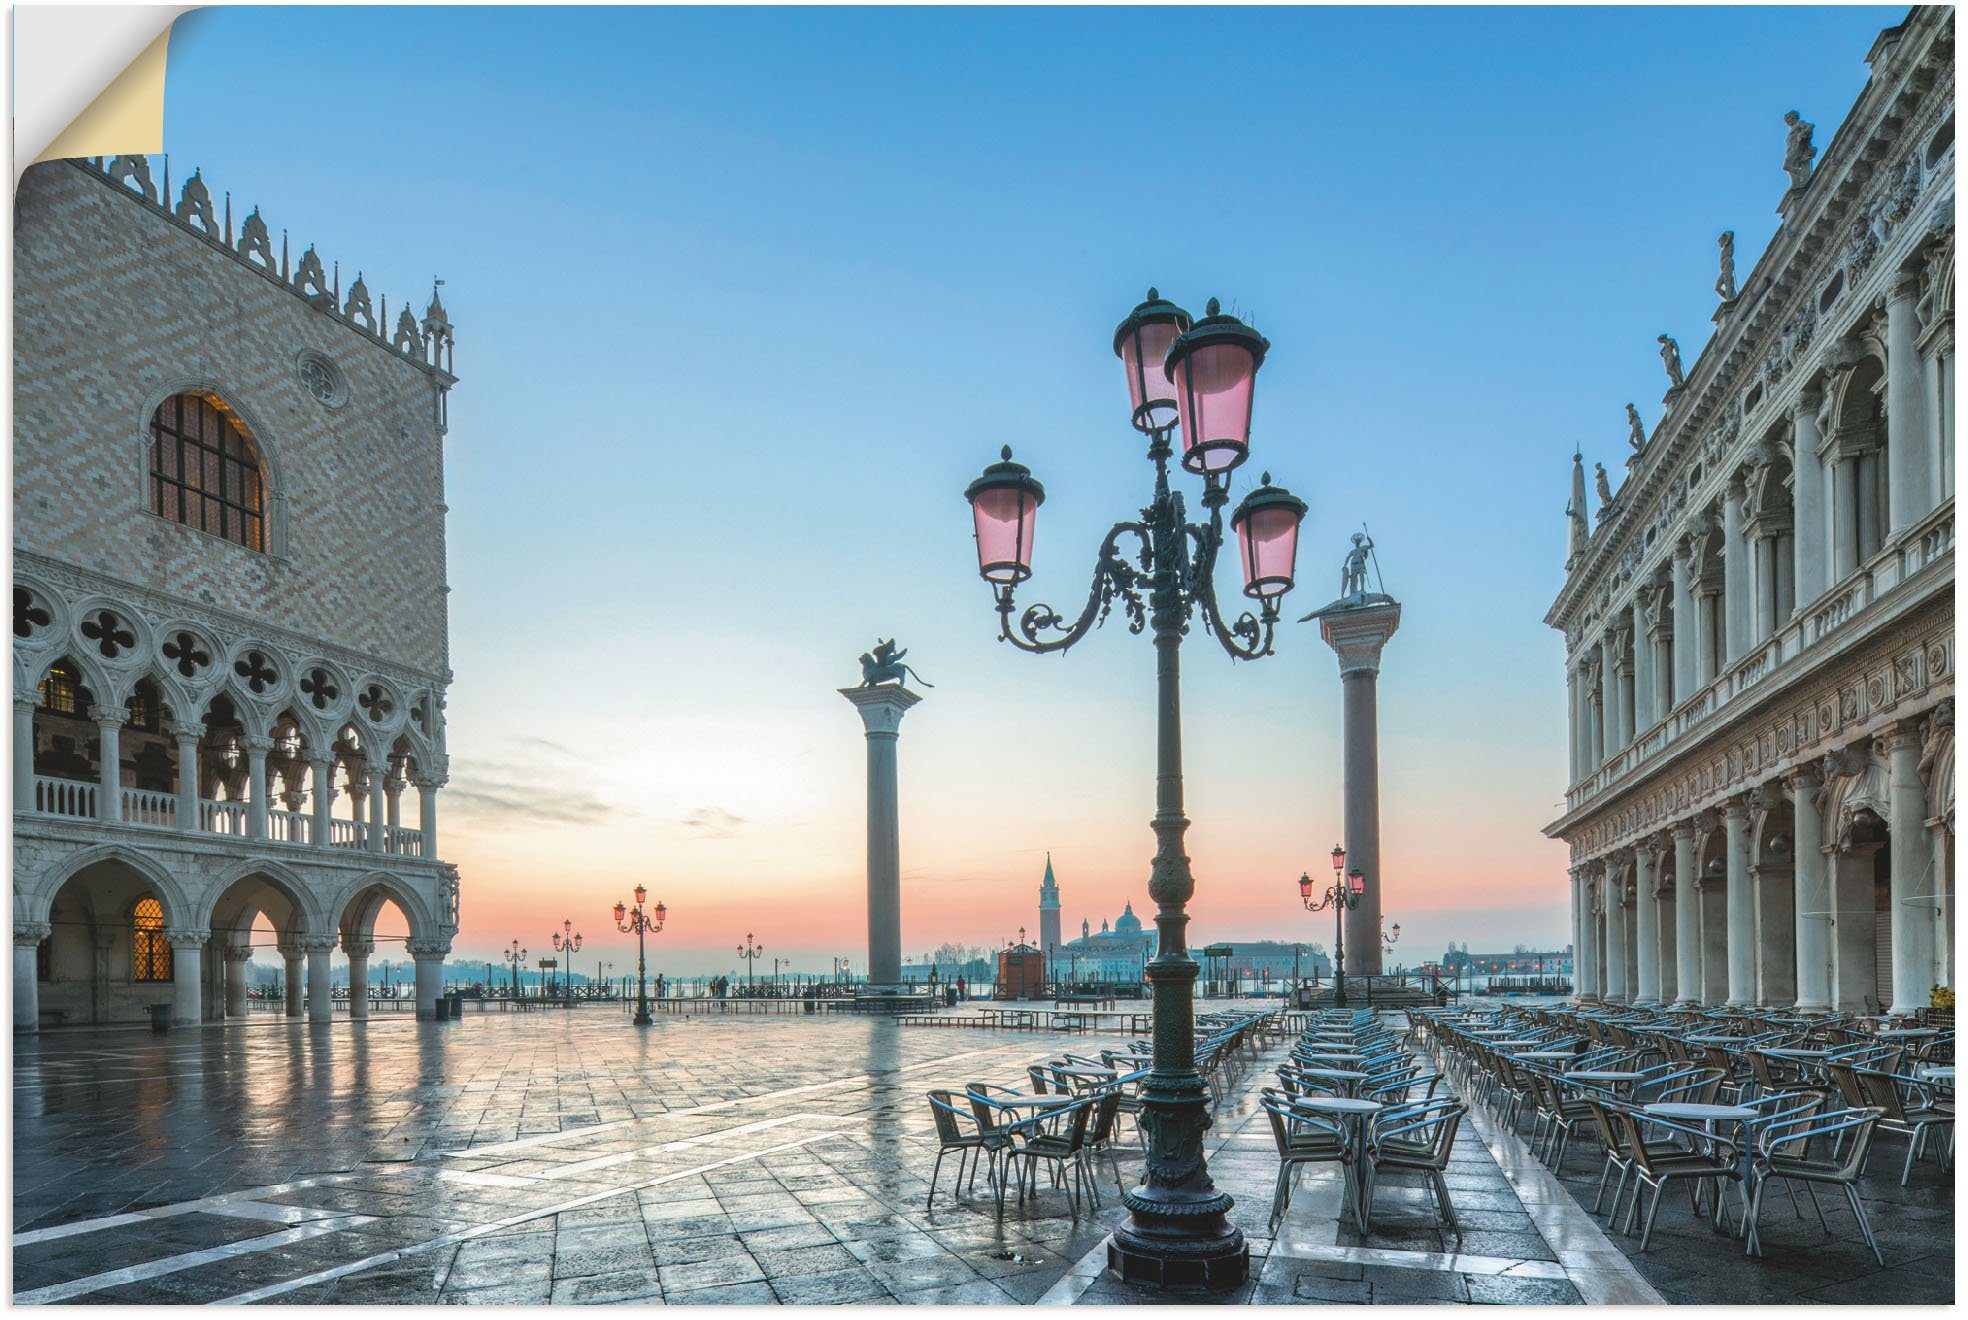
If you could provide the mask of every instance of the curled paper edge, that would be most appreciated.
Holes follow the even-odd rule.
[[[175,20],[194,6],[109,6],[51,12],[54,6],[23,6],[15,9],[15,70],[40,69],[25,82],[17,77],[14,157],[16,182],[28,164],[54,159],[162,151],[165,84],[169,36]],[[73,19],[78,12],[90,16],[87,26],[78,32]],[[105,70],[115,73],[104,83]]]

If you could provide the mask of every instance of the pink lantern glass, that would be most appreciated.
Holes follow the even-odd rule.
[[[1358,869],[1354,869],[1348,872],[1347,879],[1350,892],[1357,896],[1364,894],[1365,878],[1363,872]]]
[[[1147,300],[1135,307],[1115,332],[1114,347],[1124,365],[1130,397],[1133,424],[1139,430],[1150,433],[1168,429],[1179,419],[1176,399],[1164,368],[1168,354],[1179,335],[1190,327],[1191,317],[1178,306],[1161,298],[1157,289],[1149,288]]]
[[[1043,488],[1024,465],[1012,461],[1010,447],[1004,447],[1002,461],[991,465],[964,492],[972,505],[980,573],[989,583],[1011,585],[1030,577],[1037,507],[1044,499]]]
[[[1175,388],[1183,436],[1182,466],[1195,473],[1220,474],[1237,467],[1248,455],[1255,376],[1269,343],[1235,317],[1219,313],[1217,300],[1210,300],[1209,314],[1176,340],[1163,370]]]
[[[1231,517],[1232,526],[1237,536],[1246,594],[1259,599],[1268,599],[1289,592],[1294,582],[1296,548],[1299,526],[1308,506],[1284,489],[1270,484],[1270,474],[1265,472],[1262,485],[1245,497]]]

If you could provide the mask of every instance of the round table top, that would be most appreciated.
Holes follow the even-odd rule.
[[[1525,1059],[1536,1060],[1564,1060],[1574,1058],[1574,1053],[1569,1050],[1540,1050],[1525,1052],[1521,1057]]]
[[[1917,1075],[1923,1078],[1952,1081],[1955,1076],[1955,1065],[1924,1065],[1917,1069]]]
[[[1717,1034],[1690,1035],[1687,1040],[1692,1043],[1701,1044],[1728,1045],[1746,1039],[1739,1035]]]
[[[1729,1105],[1674,1102],[1646,1104],[1644,1112],[1662,1117],[1697,1120],[1746,1120],[1756,1117],[1757,1111],[1749,1107]]]
[[[1307,1068],[1298,1070],[1301,1075],[1350,1080],[1361,1080],[1366,1078],[1368,1074],[1361,1072],[1340,1069],[1320,1068]]]
[[[1595,1070],[1570,1071],[1562,1075],[1568,1081],[1598,1081],[1609,1082],[1638,1080],[1644,1076],[1642,1072],[1630,1070]]]
[[[1827,1056],[1831,1051],[1827,1048],[1789,1047],[1768,1047],[1759,1052],[1774,1056],[1789,1058],[1821,1058]]]
[[[1509,1036],[1513,1033],[1511,1028],[1473,1028],[1469,1034],[1483,1036]]]
[[[1316,1059],[1357,1060],[1364,1058],[1364,1055],[1356,1051],[1324,1050],[1314,1050],[1306,1052],[1306,1057]]]
[[[1530,1049],[1545,1043],[1540,1041],[1515,1039],[1492,1042],[1492,1048],[1503,1050]]]
[[[1081,1097],[1053,1094],[1008,1096],[996,1095],[985,1097],[991,1104],[1007,1107],[1033,1107],[1038,1108],[1081,1103]]]
[[[1354,1115],[1376,1112],[1385,1107],[1381,1103],[1370,1100],[1331,1096],[1302,1097],[1297,1103],[1305,1107],[1337,1113]]]
[[[1914,1038],[1929,1037],[1938,1034],[1937,1030],[1929,1028],[1909,1027],[1900,1028],[1884,1028],[1874,1033],[1880,1038]]]

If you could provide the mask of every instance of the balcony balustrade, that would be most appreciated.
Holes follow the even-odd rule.
[[[94,821],[100,820],[98,783],[37,775],[33,780],[35,813],[49,817]],[[125,787],[120,792],[121,817],[117,825],[170,831],[180,829],[177,795]],[[245,802],[199,799],[197,806],[197,833],[244,839],[250,837],[250,815]],[[313,817],[307,813],[274,808],[267,813],[267,843],[288,846],[316,846]],[[332,817],[326,847],[366,851],[370,845],[369,823]],[[423,833],[420,829],[384,826],[384,852],[399,857],[424,857]]]

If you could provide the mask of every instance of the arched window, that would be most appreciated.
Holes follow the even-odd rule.
[[[163,915],[160,902],[154,896],[146,895],[136,901],[132,909],[132,978],[138,982],[167,982],[173,980],[173,950],[163,934]]]
[[[231,410],[211,395],[184,392],[164,400],[151,419],[151,511],[259,552],[266,549],[264,472],[259,450]]]
[[[52,664],[39,686],[40,705],[43,710],[64,715],[80,715],[84,713],[82,706],[82,688],[77,673],[66,660]]]

